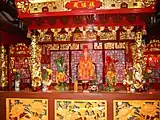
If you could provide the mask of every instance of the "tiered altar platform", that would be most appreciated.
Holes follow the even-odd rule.
[[[38,92],[22,91],[20,92],[0,92],[0,107],[1,105],[0,112],[0,116],[1,120],[10,120],[14,119],[19,120],[32,120],[36,119],[43,120],[120,120],[129,118],[133,120],[141,119],[148,120],[148,119],[153,120],[160,120],[160,91],[156,91],[141,93],[128,93],[125,91],[120,91],[108,93],[104,92],[96,93],[88,93],[78,92],[76,93],[71,91],[67,92],[58,92],[54,91],[42,92]]]

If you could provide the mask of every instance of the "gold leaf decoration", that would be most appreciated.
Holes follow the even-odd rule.
[[[158,100],[114,100],[114,120],[160,120],[160,101]]]
[[[56,100],[55,101],[55,120],[107,120],[107,111],[106,104],[107,104],[105,100],[63,100],[58,99]]]
[[[27,99],[23,98],[25,99],[17,98],[7,98],[6,101],[6,119],[9,120],[15,120],[13,119],[20,120],[48,120],[48,100],[46,99]]]

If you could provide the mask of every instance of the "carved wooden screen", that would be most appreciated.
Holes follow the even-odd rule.
[[[69,75],[69,51],[51,51],[51,68],[53,72],[52,74],[52,78],[53,82],[56,82],[56,71],[57,69],[55,65],[54,60],[60,57],[61,56],[65,57],[64,58],[64,65],[67,65],[68,69],[67,70],[67,75]],[[69,82],[68,80],[67,82]]]
[[[82,53],[82,51],[72,51],[71,57],[72,56],[71,62],[72,72],[71,71],[72,75],[72,77],[75,81],[77,78],[77,67],[80,57]]]
[[[109,56],[116,60],[118,60],[118,61],[115,65],[117,76],[119,84],[120,82],[121,84],[123,80],[125,76],[124,76],[125,62],[125,50],[105,50],[105,56]]]
[[[89,50],[89,55],[92,57],[93,61],[95,64],[97,68],[96,74],[97,73],[98,73],[97,76],[97,80],[101,80],[102,83],[103,66],[102,57],[102,51],[94,50]],[[71,61],[72,73],[72,77],[73,79],[77,79],[77,65],[80,59],[80,57],[82,53],[82,51],[72,51],[71,57],[72,57]]]

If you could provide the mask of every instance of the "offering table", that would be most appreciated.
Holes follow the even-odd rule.
[[[128,93],[124,91],[111,92],[89,93],[78,92],[76,93],[72,91],[66,92],[58,92],[54,91],[42,92],[28,92],[24,91],[16,92],[0,92],[0,116],[1,120],[6,120],[17,119],[22,120],[26,118],[30,119],[34,119],[38,118],[42,120],[73,120],[78,119],[83,120],[92,120],[96,119],[101,120],[118,120],[126,118],[131,118],[135,119],[139,117],[143,117],[146,119],[152,119],[156,120],[160,119],[160,92],[158,91],[149,92],[141,93]],[[152,116],[151,114],[152,111]]]

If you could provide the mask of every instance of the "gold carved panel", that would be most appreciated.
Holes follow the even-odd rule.
[[[124,42],[120,42],[118,43],[114,43],[115,45],[115,49],[125,49],[126,43]]]
[[[114,120],[160,120],[160,100],[114,100]]]
[[[52,44],[51,50],[59,50],[59,44]]]
[[[101,32],[100,35],[100,40],[116,40],[117,39],[116,36],[116,32]]]
[[[109,43],[105,43],[104,46],[105,49],[114,49],[114,43],[112,42],[107,42]]]
[[[135,32],[120,32],[120,40],[131,40],[135,39]]]
[[[17,98],[7,98],[6,101],[6,120],[48,120],[48,100],[46,99],[35,99],[23,98],[25,99]]]
[[[70,44],[60,44],[60,50],[69,50],[70,46]]]
[[[70,37],[72,37],[67,33],[61,33],[60,35],[60,33],[56,35],[54,41],[70,41]]]
[[[94,43],[94,49],[102,49],[103,47],[102,48],[102,43]]]
[[[79,44],[73,43],[72,45],[71,43],[70,50],[79,50],[80,46]]]
[[[107,120],[107,104],[106,100],[70,100],[58,99],[56,100],[55,101],[55,120]]]

